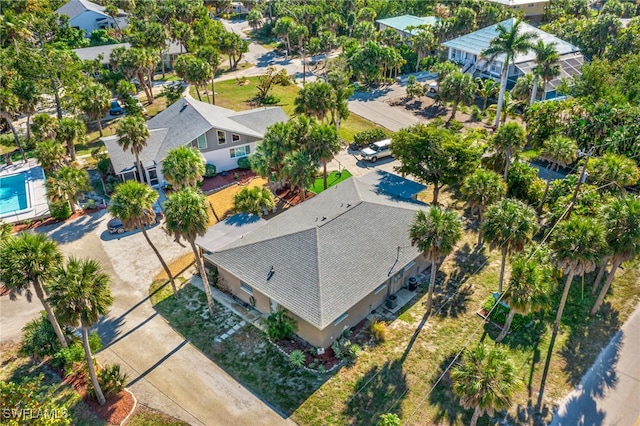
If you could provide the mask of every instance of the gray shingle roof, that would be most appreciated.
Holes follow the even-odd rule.
[[[515,23],[518,18],[511,18],[501,22],[443,43],[441,45],[477,55],[479,55],[489,46],[491,41],[497,36],[497,26],[501,25],[509,30]],[[562,55],[579,52],[577,47],[551,34],[547,33],[524,22],[519,25],[519,34],[530,32],[535,33],[539,40],[543,40],[547,44],[554,41],[559,54]],[[513,63],[516,64],[526,62],[535,59],[535,53],[531,49],[527,54],[515,56]],[[504,63],[504,55],[497,55],[496,60]]]
[[[211,251],[216,251],[233,242],[250,232],[268,223],[266,220],[252,214],[243,213],[239,213],[232,216],[210,228],[204,236],[197,237],[196,242],[200,247],[206,247]]]
[[[189,97],[185,97],[176,102],[147,122],[151,135],[139,158],[145,166],[161,162],[169,150],[189,143],[212,128],[221,129],[255,137],[262,138],[264,133],[242,123],[247,112],[239,112],[198,101]],[[258,108],[251,116],[254,123],[259,123],[259,129],[289,119],[280,107]],[[123,152],[117,143],[117,136],[103,138],[115,169],[133,164],[135,158],[132,154]],[[239,121],[234,120],[236,115],[241,116]]]
[[[204,250],[213,252],[204,255],[211,261],[271,298],[290,311],[322,330],[373,291],[392,275],[418,256],[420,251],[411,246],[408,228],[417,210],[424,209],[427,205],[409,198],[426,187],[392,174],[380,171],[374,171],[360,178],[350,178],[272,219],[267,223],[220,249],[212,250],[205,244],[201,245]],[[268,281],[267,274],[273,265],[275,272]]]
[[[113,50],[120,47],[124,47],[125,49],[129,49],[131,47],[130,43],[117,43],[119,44],[114,44],[75,49],[73,51],[78,55],[79,59],[84,60],[96,60],[101,53],[103,55],[102,64],[109,64],[110,55]]]

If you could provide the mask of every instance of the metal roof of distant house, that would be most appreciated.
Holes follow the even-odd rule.
[[[98,58],[102,53],[103,57],[101,61],[102,64],[109,64],[110,55],[113,50],[120,47],[124,47],[125,49],[129,49],[131,47],[130,43],[119,43],[115,44],[111,44],[107,45],[97,46],[76,49],[72,50],[79,56],[80,60],[87,60],[92,61]]]
[[[390,18],[380,19],[375,22],[377,22],[400,31],[407,31],[407,27],[416,27],[420,25],[435,25],[440,19],[434,16],[423,17],[419,17],[411,15],[403,15],[399,16]]]
[[[515,24],[518,18],[512,18],[460,37],[442,43],[444,46],[480,56],[481,52],[488,48],[491,42],[497,35],[497,26],[501,25],[508,30]],[[519,33],[531,32],[537,35],[538,40],[542,40],[547,44],[552,42],[556,42],[556,49],[561,56],[567,54],[580,52],[579,48],[551,34],[547,33],[522,21],[519,27]],[[535,57],[535,52],[532,50],[523,55],[517,55],[512,63],[517,64],[533,60]],[[495,60],[499,62],[504,62],[504,55],[498,55]]]
[[[91,2],[87,0],[70,0],[54,12],[61,15],[65,15],[72,19],[86,11],[92,11],[104,15],[105,17],[109,17],[109,15],[105,13],[105,7]],[[125,12],[118,8],[118,16],[127,15]]]
[[[254,110],[239,112],[198,101],[188,96],[179,100],[151,119],[146,123],[150,133],[147,145],[140,154],[140,159],[143,165],[147,166],[160,163],[170,149],[185,145],[213,128],[233,132],[258,138],[262,138],[267,127],[278,122],[287,121],[288,117],[281,107],[258,108]],[[112,164],[116,173],[121,173],[131,170],[134,157],[129,151],[125,152],[118,146],[118,136],[109,136],[102,138],[109,152]]]
[[[548,0],[486,0],[488,1],[508,6],[513,6],[529,4],[538,3],[547,3],[550,1]]]
[[[309,200],[277,216],[222,248],[207,244],[209,232],[218,233],[216,224],[198,243],[207,252],[204,257],[275,301],[294,314],[320,329],[324,329],[419,255],[419,250],[411,245],[408,229],[418,209],[427,209],[427,205],[412,198],[426,187],[396,175],[377,170],[359,178],[352,177],[326,190]]]

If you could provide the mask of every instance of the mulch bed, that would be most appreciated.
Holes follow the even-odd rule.
[[[79,209],[68,218],[65,220],[58,220],[52,217],[19,223],[13,225],[13,234],[26,230],[35,229],[39,227],[51,225],[59,223],[73,220],[80,217],[100,211],[101,209],[94,208],[96,209]]]
[[[233,183],[237,182],[240,184],[246,183],[255,177],[257,175],[252,170],[240,169],[234,169],[226,172],[226,176],[224,176],[220,173],[211,178],[204,178],[200,189],[206,193]],[[238,179],[233,178],[237,173]]]
[[[279,198],[292,205],[296,205],[302,202],[300,195],[298,191],[287,187],[288,188],[282,188],[276,191],[276,194]],[[317,195],[310,191],[306,191],[305,196],[305,201]]]

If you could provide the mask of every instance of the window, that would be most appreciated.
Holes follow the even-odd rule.
[[[232,142],[239,142],[240,140],[240,135],[236,134],[233,134],[232,132]]]
[[[207,145],[206,134],[203,134],[197,138],[197,144],[199,149],[206,149],[207,147]]]
[[[388,286],[386,285],[388,284],[384,283],[378,287],[374,292],[374,294],[378,294]]]
[[[229,150],[231,158],[235,158],[242,157],[246,156],[250,154],[250,147],[251,146],[247,145],[246,146],[236,147],[238,148],[233,148]]]
[[[253,295],[253,288],[246,284],[247,283],[241,282],[241,289],[247,293],[251,295]]]
[[[217,131],[217,135],[218,143],[219,144],[221,145],[226,143],[226,133],[223,131]]]
[[[349,314],[345,312],[344,314],[343,314],[335,320],[334,325],[335,326],[336,326],[341,322],[346,319],[349,315]]]

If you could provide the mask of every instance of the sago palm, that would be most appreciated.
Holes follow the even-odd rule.
[[[125,151],[130,150],[130,152],[134,154],[136,159],[136,165],[140,181],[144,183],[145,179],[142,170],[142,166],[139,159],[139,155],[147,144],[147,140],[150,134],[145,121],[144,117],[138,116],[130,116],[122,118],[119,122],[116,129],[116,133],[119,138],[118,143],[123,149]]]
[[[196,187],[201,180],[205,172],[204,158],[200,152],[195,148],[185,145],[169,150],[166,156],[162,162],[162,175],[167,182],[172,185],[174,189],[179,190],[185,187]]]
[[[489,241],[491,250],[499,248],[501,252],[501,265],[498,291],[502,294],[502,287],[504,279],[506,260],[507,256],[513,253],[518,252],[523,250],[526,244],[530,242],[535,234],[539,229],[538,218],[535,211],[529,206],[521,201],[513,199],[506,198],[488,208],[485,214],[485,220],[482,229],[485,239]]]
[[[461,187],[461,191],[466,201],[471,208],[478,211],[479,220],[478,239],[478,245],[482,245],[482,228],[484,213],[489,206],[504,198],[507,188],[506,184],[498,174],[492,171],[484,169],[477,169],[474,173],[468,176]]]
[[[16,300],[17,296],[24,294],[28,302],[31,302],[32,296],[31,285],[42,304],[62,346],[66,348],[67,343],[61,328],[48,301],[48,295],[45,289],[45,283],[51,278],[53,270],[64,260],[56,243],[43,234],[24,232],[15,236],[11,236],[0,242],[0,279],[5,285],[9,291],[10,300]]]
[[[409,230],[412,245],[417,247],[431,264],[429,289],[427,303],[427,313],[431,310],[433,294],[438,265],[442,257],[445,257],[453,251],[455,246],[462,236],[462,224],[458,215],[450,211],[445,211],[435,206],[430,208],[428,212],[421,210],[417,212]]]
[[[70,256],[65,265],[61,265],[56,269],[48,286],[49,294],[49,300],[63,324],[75,327],[80,327],[82,332],[82,340],[90,376],[99,404],[103,406],[106,401],[97,378],[95,367],[89,343],[89,328],[96,324],[101,317],[106,314],[113,301],[110,288],[111,281],[109,275],[103,272],[99,262],[92,259],[78,259]]]
[[[199,251],[195,243],[196,238],[205,234],[209,224],[209,217],[207,211],[206,201],[204,196],[199,190],[192,188],[185,188],[169,195],[165,205],[165,219],[166,229],[169,234],[175,237],[177,241],[184,239],[189,242],[194,254],[197,266],[201,276],[205,292],[207,297],[210,314],[214,316],[214,304],[206,270]]]
[[[130,230],[138,228],[141,231],[148,244],[156,255],[169,279],[174,293],[177,297],[177,289],[174,278],[168,266],[158,250],[149,237],[145,227],[156,222],[156,216],[154,208],[154,204],[158,198],[158,193],[147,185],[136,181],[131,180],[118,185],[112,196],[108,210],[113,216],[121,220],[125,229]]]

